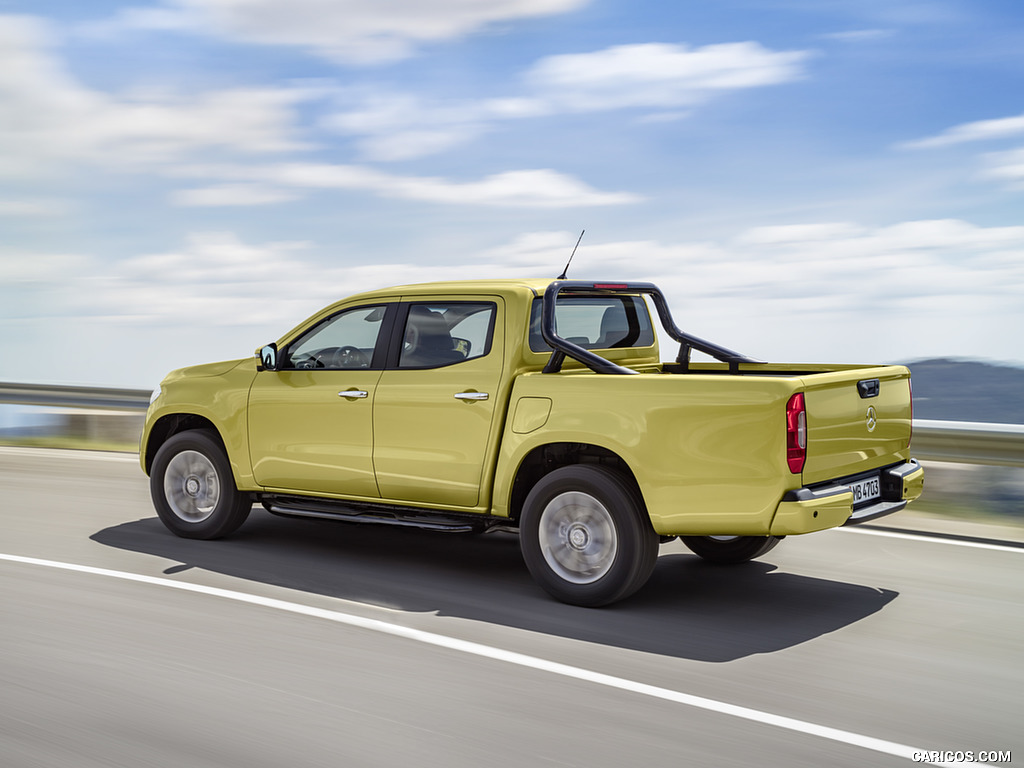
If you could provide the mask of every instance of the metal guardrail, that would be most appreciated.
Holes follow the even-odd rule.
[[[1024,425],[942,421],[920,420],[914,422],[912,453],[919,459],[935,461],[1019,467],[1024,467]]]
[[[1024,425],[922,420],[914,422],[913,455],[920,459],[934,461],[1024,467]],[[144,411],[148,406],[151,391],[147,390],[46,385],[0,382],[0,403],[73,408],[87,408],[126,411]]]
[[[84,387],[0,382],[0,403],[42,406],[114,410],[143,411],[148,407],[151,391],[145,390],[98,387]]]

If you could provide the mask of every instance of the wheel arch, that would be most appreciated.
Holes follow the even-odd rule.
[[[209,432],[227,456],[228,454],[225,443],[221,434],[213,422],[207,418],[196,414],[188,413],[175,413],[162,416],[155,422],[149,432],[147,441],[144,448],[145,468],[147,474],[151,472],[153,461],[161,446],[174,435],[190,430],[203,430]]]
[[[598,465],[613,471],[623,479],[633,492],[641,508],[646,510],[644,499],[635,475],[625,460],[612,450],[596,444],[569,442],[552,442],[536,446],[529,451],[518,466],[511,487],[509,503],[509,518],[518,524],[526,498],[536,483],[552,472],[563,467],[582,464]]]

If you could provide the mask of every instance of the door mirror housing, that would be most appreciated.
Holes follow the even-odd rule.
[[[276,343],[271,343],[260,348],[257,352],[257,371],[267,370],[274,371],[278,370],[278,349]]]

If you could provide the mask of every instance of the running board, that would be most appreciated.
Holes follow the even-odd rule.
[[[356,523],[390,525],[423,529],[449,533],[480,533],[499,526],[505,527],[509,523],[508,519],[478,514],[463,514],[455,512],[438,512],[416,508],[377,504],[363,504],[334,500],[291,496],[263,495],[261,501],[265,509],[275,515],[335,520]]]

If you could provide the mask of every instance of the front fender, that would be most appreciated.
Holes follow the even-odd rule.
[[[208,423],[219,435],[224,445],[237,487],[241,490],[257,490],[252,471],[248,447],[247,409],[249,389],[256,374],[254,358],[180,369],[169,374],[161,384],[160,392],[148,408],[140,445],[140,461],[143,470],[147,472],[153,457],[163,440],[175,433],[175,429],[167,429],[168,419],[178,417],[183,425]]]

